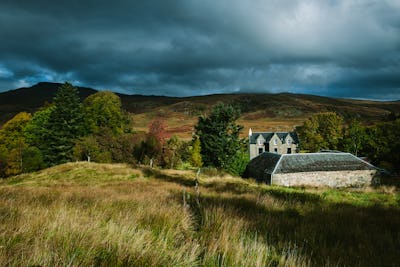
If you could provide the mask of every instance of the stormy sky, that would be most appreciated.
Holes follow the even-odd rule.
[[[57,0],[0,0],[0,91],[32,85],[40,81],[59,82],[69,81],[76,85],[116,91],[131,94],[182,96],[222,93],[268,93],[287,92],[370,99],[400,99],[400,0],[301,0],[174,0],[148,0],[144,1],[122,0],[107,1],[101,0]]]

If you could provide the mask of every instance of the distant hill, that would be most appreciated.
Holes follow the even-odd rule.
[[[31,87],[12,90],[6,92],[0,93],[0,126],[6,121],[11,118],[16,114],[22,111],[30,112],[32,113],[47,103],[51,103],[54,96],[58,88],[61,84],[57,83],[53,83],[41,82]],[[81,87],[78,87],[81,100],[98,91],[93,89]]]
[[[333,111],[339,113],[347,119],[356,118],[367,123],[371,123],[382,120],[391,113],[400,113],[400,101],[376,101],[333,98],[309,95],[282,93],[280,94],[227,94],[187,97],[180,98],[176,97],[131,95],[118,94],[121,98],[124,109],[132,113],[135,130],[146,130],[150,121],[157,117],[165,119],[170,133],[183,137],[190,138],[194,126],[199,115],[204,114],[217,102],[227,102],[237,105],[242,111],[242,117],[238,120],[246,129],[250,127],[257,131],[287,131],[300,124],[315,112]],[[60,84],[42,82],[28,88],[22,88],[0,93],[0,125],[21,111],[33,112],[47,103],[51,102]],[[83,99],[98,91],[90,88],[78,87],[80,97]]]

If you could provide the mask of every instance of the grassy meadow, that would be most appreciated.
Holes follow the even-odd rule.
[[[101,164],[80,162],[61,165],[35,173],[19,175],[0,181],[0,266],[400,266],[400,194],[395,187],[338,190],[328,189],[293,189],[260,185],[252,181],[220,174],[212,170],[205,170],[200,175],[198,188],[195,187],[195,172],[136,168],[121,164]]]

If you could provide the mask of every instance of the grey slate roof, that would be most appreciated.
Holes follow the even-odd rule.
[[[269,175],[280,173],[312,172],[323,171],[343,171],[366,170],[377,170],[374,166],[364,161],[349,153],[338,152],[322,153],[287,154],[282,155],[268,152],[264,152],[250,161],[243,175],[244,178],[252,177],[258,180],[264,180]]]
[[[314,153],[298,154],[282,155],[281,160],[277,164],[274,173],[285,173],[304,172],[327,171],[342,171],[347,170],[351,171],[356,170],[374,170],[375,167],[349,153]]]
[[[274,132],[253,132],[249,139],[250,144],[256,144],[257,138],[260,136],[258,135],[262,135],[266,142],[269,142],[274,134],[276,133]],[[280,139],[282,143],[284,142],[287,135],[289,135],[292,137],[293,141],[293,143],[298,144],[299,142],[299,140],[296,132],[276,132],[277,135]]]
[[[250,178],[250,177],[258,179],[263,179],[266,173],[267,174],[271,174],[275,168],[282,155],[275,153],[265,152],[254,158],[249,162],[243,175],[244,178]]]

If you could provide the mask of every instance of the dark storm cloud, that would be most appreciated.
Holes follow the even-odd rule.
[[[116,1],[51,1],[43,0],[31,1],[3,0],[0,4],[0,89],[9,89],[42,81],[70,81],[78,85],[106,88],[127,93],[175,95],[192,95],[231,92],[278,92],[285,91],[349,97],[386,99],[400,98],[399,68],[400,64],[400,7],[399,1],[319,1],[315,0],[295,1],[282,0],[254,1],[225,0],[137,1],[120,0]]]

